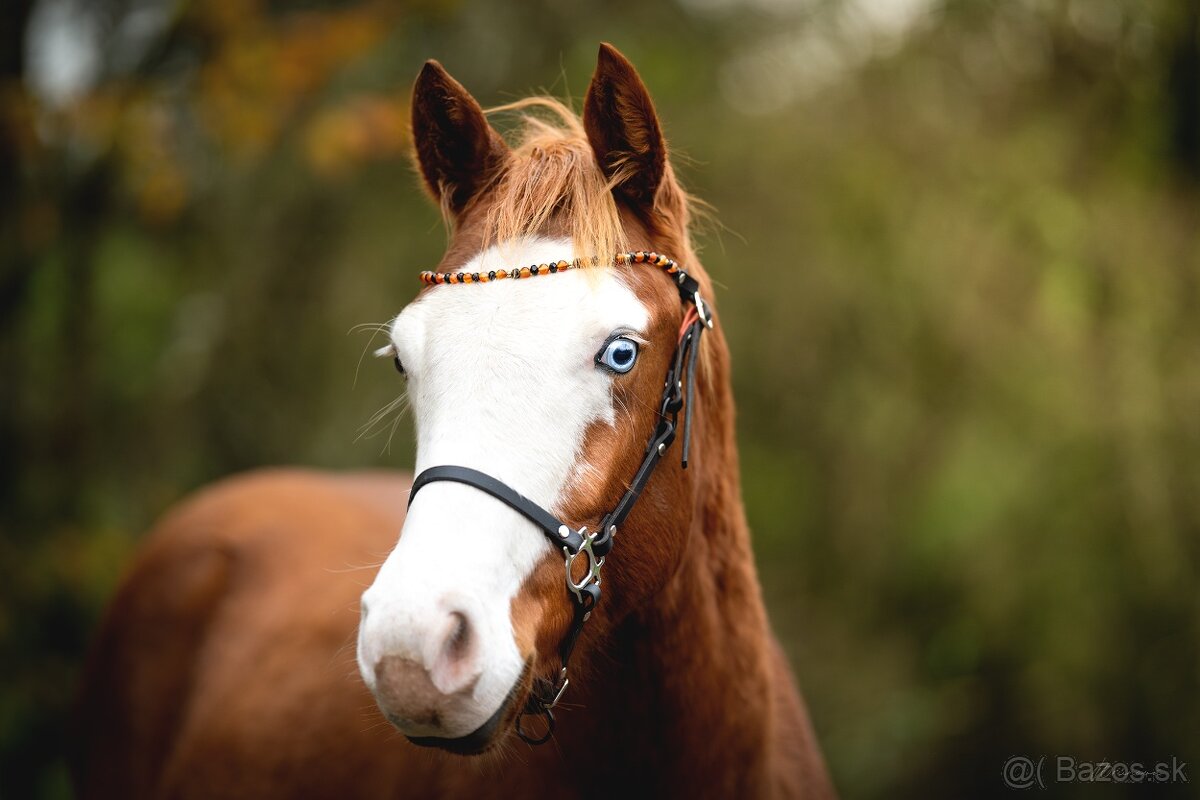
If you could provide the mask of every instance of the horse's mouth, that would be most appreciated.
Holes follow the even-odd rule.
[[[523,711],[525,698],[532,687],[531,673],[532,665],[531,661],[527,661],[521,674],[514,683],[505,699],[491,716],[482,725],[472,732],[463,736],[454,738],[431,736],[419,737],[405,736],[409,741],[419,746],[436,748],[460,755],[479,755],[495,747],[502,737],[502,732],[515,724],[517,716]]]

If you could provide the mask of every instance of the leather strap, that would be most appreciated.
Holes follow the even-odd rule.
[[[659,421],[647,447],[644,458],[628,488],[611,512],[603,518],[592,549],[599,555],[605,555],[611,550],[613,538],[636,503],[662,457],[676,439],[679,410],[684,409],[682,468],[687,469],[690,452],[690,439],[696,355],[699,349],[700,336],[707,326],[700,317],[685,326],[665,381]]]
[[[565,546],[572,553],[577,553],[583,544],[583,536],[577,531],[564,524],[541,506],[512,489],[506,484],[483,472],[466,467],[453,465],[442,465],[429,468],[421,472],[414,481],[410,491],[408,505],[412,504],[418,491],[427,484],[438,481],[452,481],[472,486],[496,498],[537,525],[555,546]]]

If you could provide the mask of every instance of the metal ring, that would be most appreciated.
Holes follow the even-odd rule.
[[[538,710],[534,712],[524,711],[517,717],[516,726],[516,731],[519,737],[528,744],[535,746],[543,744],[551,738],[554,732],[555,726],[555,718],[550,708],[540,705]],[[544,716],[546,720],[547,729],[544,735],[540,737],[535,737],[527,733],[522,726],[522,722],[525,716],[537,715]]]

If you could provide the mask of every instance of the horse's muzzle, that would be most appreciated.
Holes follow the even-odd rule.
[[[531,664],[527,662],[525,669],[510,691],[506,698],[487,721],[474,731],[462,737],[452,738],[432,736],[415,737],[406,735],[407,740],[418,746],[436,748],[460,755],[475,755],[483,753],[492,748],[512,725],[524,705],[522,700],[530,690]],[[403,731],[402,727],[390,712],[385,711],[385,715],[395,725]]]

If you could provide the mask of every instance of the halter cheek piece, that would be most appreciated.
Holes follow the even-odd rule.
[[[682,464],[686,470],[688,462],[696,359],[702,332],[713,327],[712,313],[700,295],[698,282],[669,258],[655,253],[642,251],[616,255],[614,265],[643,264],[657,266],[674,280],[686,309],[675,351],[665,378],[658,421],[642,461],[627,490],[614,507],[601,520],[596,531],[589,533],[585,525],[577,530],[557,519],[553,514],[494,477],[468,467],[448,465],[434,466],[419,473],[411,488],[409,506],[421,488],[436,481],[450,481],[473,486],[509,506],[535,524],[555,547],[561,547],[565,563],[565,582],[573,603],[573,622],[559,649],[561,667],[555,682],[536,687],[516,721],[517,732],[525,742],[536,745],[549,741],[556,721],[552,712],[568,686],[567,665],[582,628],[600,599],[600,573],[618,531],[633,508],[663,455],[675,440],[680,410],[684,410]],[[480,283],[553,274],[583,266],[580,259],[477,274],[421,272],[421,281],[428,285]],[[522,722],[529,714],[545,717],[546,729],[540,737],[523,730]],[[577,582],[572,567],[580,556],[586,558],[587,571]]]

